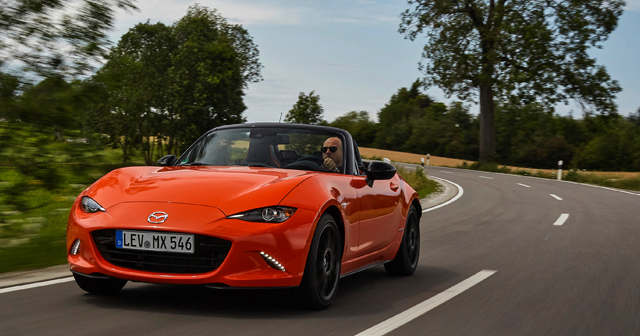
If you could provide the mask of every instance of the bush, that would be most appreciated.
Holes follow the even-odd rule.
[[[413,188],[418,192],[420,198],[423,198],[435,192],[439,192],[442,188],[440,184],[437,182],[428,178],[423,169],[420,167],[413,171],[406,169],[402,167],[396,167],[398,174]]]
[[[568,181],[579,182],[582,178],[581,174],[575,169],[572,169],[563,176],[563,179]]]
[[[530,171],[521,169],[519,169],[515,171],[515,174],[525,176],[532,176],[532,173]]]

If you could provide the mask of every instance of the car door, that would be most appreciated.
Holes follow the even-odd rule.
[[[353,177],[352,185],[360,187],[356,188],[359,213],[359,229],[357,254],[360,256],[374,252],[388,246],[394,239],[398,232],[399,222],[401,219],[401,206],[400,197],[401,193],[400,182],[397,175],[389,180],[378,180],[374,182],[372,186],[366,185],[365,176]]]

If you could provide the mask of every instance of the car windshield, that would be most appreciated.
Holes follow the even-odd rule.
[[[343,172],[343,148],[344,138],[337,133],[301,128],[233,128],[208,133],[191,146],[181,157],[177,165],[243,166],[280,168],[321,171]],[[330,158],[332,162],[325,162],[325,158]],[[323,156],[322,149],[326,149]]]

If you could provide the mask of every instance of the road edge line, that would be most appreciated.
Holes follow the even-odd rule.
[[[430,175],[429,174],[429,178],[432,178],[444,181],[449,183],[453,185],[457,188],[458,188],[458,193],[451,199],[441,204],[423,210],[422,213],[425,213],[439,208],[448,205],[452,203],[461,197],[464,193],[464,189],[459,185],[451,181],[441,178]]]
[[[15,286],[3,288],[0,289],[0,294],[12,292],[29,289],[34,288],[47,286],[57,284],[73,281],[75,279],[72,277],[67,277],[63,278],[45,281]]]

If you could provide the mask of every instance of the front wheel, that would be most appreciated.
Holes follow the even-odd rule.
[[[105,279],[91,278],[80,275],[74,273],[73,275],[76,282],[79,287],[85,291],[92,294],[100,295],[104,295],[115,294],[121,290],[126,284],[127,280],[112,277]]]
[[[341,268],[342,250],[339,232],[334,218],[330,214],[325,214],[321,218],[316,228],[308,256],[302,281],[299,290],[303,301],[302,303],[309,308],[318,310],[327,308],[336,296]]]
[[[402,241],[395,259],[385,264],[385,270],[392,275],[400,275],[405,276],[412,275],[416,270],[418,263],[420,248],[420,237],[419,218],[415,207],[411,206],[408,214]]]

